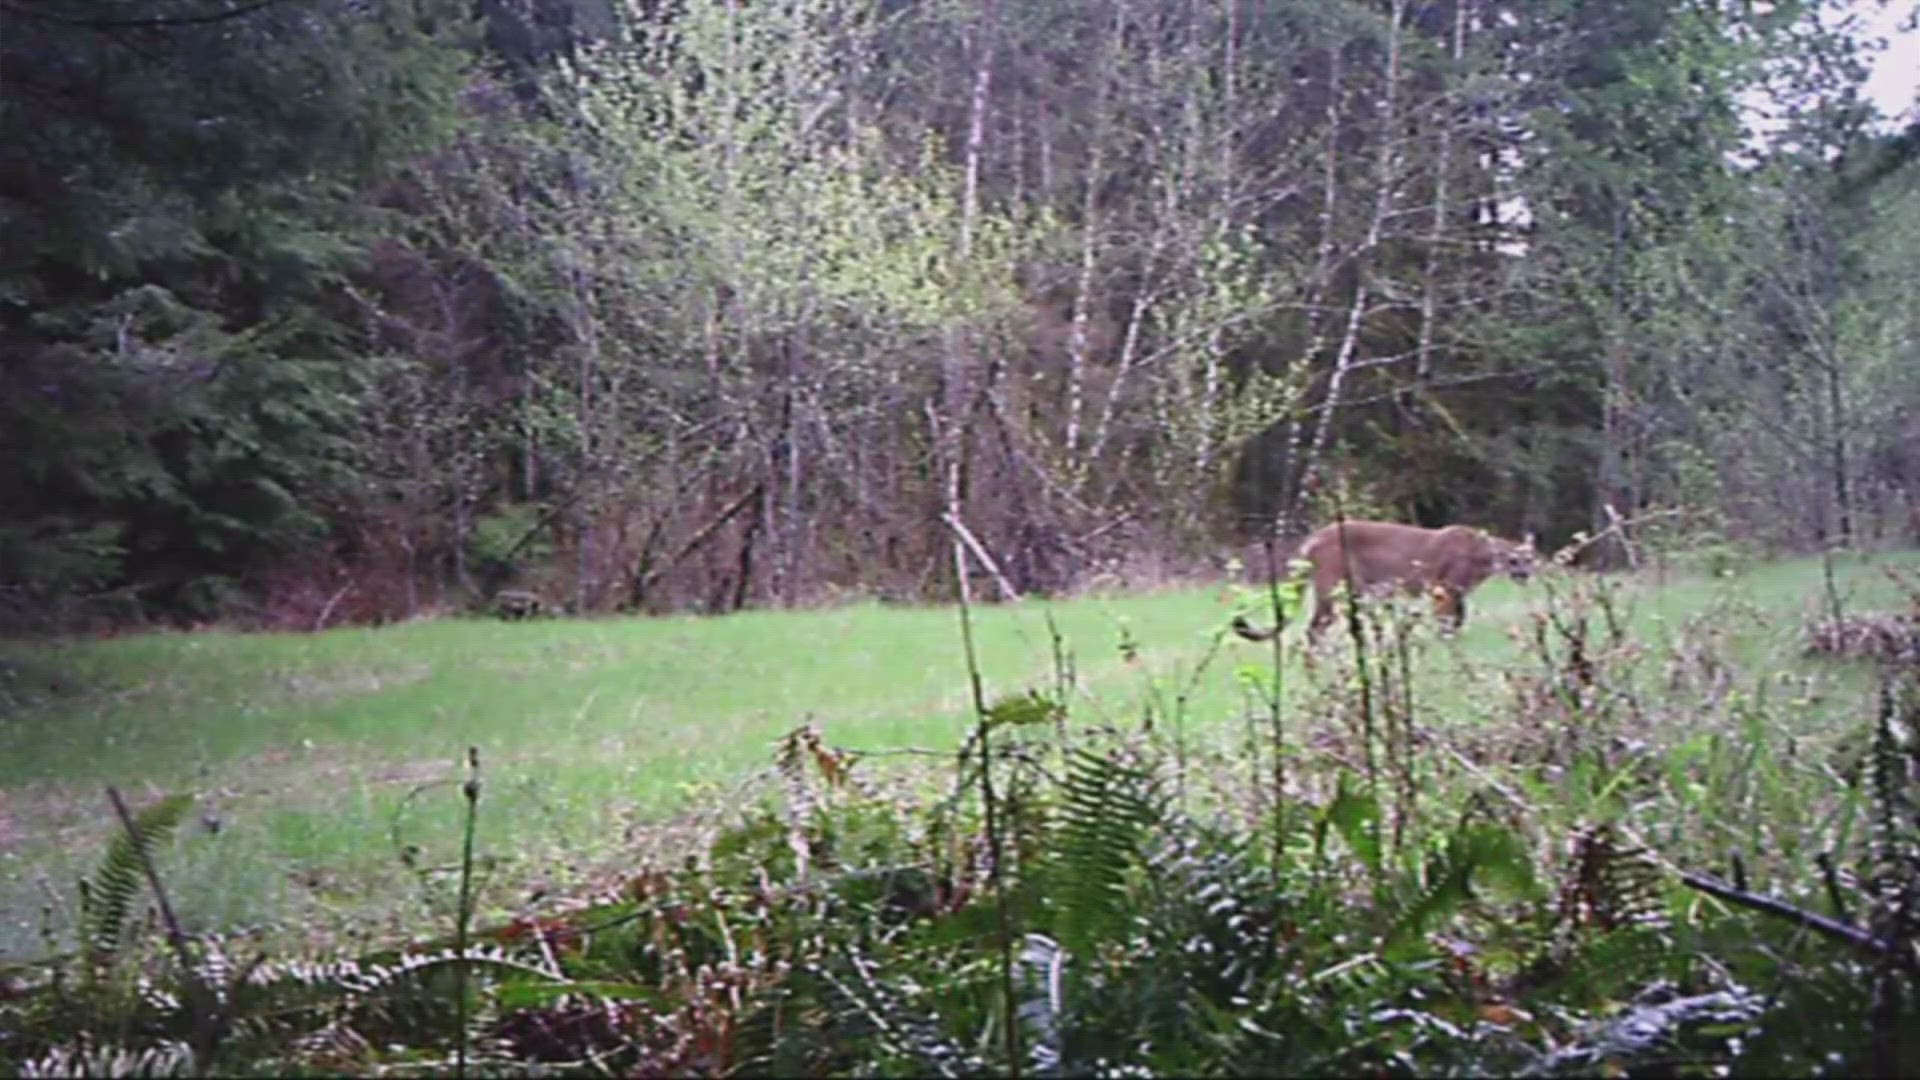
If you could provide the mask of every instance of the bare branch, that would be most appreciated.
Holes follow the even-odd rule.
[[[1734,904],[1780,917],[1877,956],[1895,955],[1898,951],[1896,944],[1850,924],[1800,908],[1780,899],[1739,889],[1711,877],[1682,870],[1679,875],[1686,885]]]

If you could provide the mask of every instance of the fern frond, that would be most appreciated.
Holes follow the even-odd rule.
[[[1057,911],[1056,932],[1070,952],[1080,953],[1092,943],[1114,933],[1124,918],[1124,891],[1129,870],[1141,864],[1152,827],[1162,817],[1152,779],[1147,772],[1091,751],[1075,750],[1071,756],[1061,787],[1055,853],[1045,876]]]
[[[1510,891],[1525,894],[1534,890],[1532,861],[1521,839],[1508,828],[1484,823],[1467,823],[1450,835],[1443,850],[1430,861],[1416,887],[1399,906],[1386,937],[1389,952],[1397,946],[1417,939],[1442,920],[1476,898],[1475,881],[1491,880],[1500,883]]]
[[[41,1056],[22,1065],[20,1074],[23,1078],[84,1077],[155,1077],[192,1076],[197,1074],[194,1053],[186,1043],[174,1041],[163,1041],[157,1045],[143,1048],[74,1045],[54,1047]]]
[[[163,798],[134,814],[132,828],[116,831],[92,876],[81,883],[80,932],[82,947],[89,962],[97,966],[112,961],[123,945],[127,918],[142,887],[143,863],[152,859],[154,847],[166,841],[193,804],[193,796],[181,794]]]
[[[1649,927],[1628,927],[1617,931],[1576,940],[1566,937],[1534,958],[1506,987],[1507,993],[1517,997],[1539,993],[1583,1003],[1600,1001],[1678,976],[1691,959],[1689,954],[1676,953],[1673,943],[1662,931]]]
[[[1561,924],[1568,928],[1591,927],[1604,932],[1627,926],[1651,926],[1665,923],[1665,911],[1660,899],[1661,871],[1644,850],[1622,844],[1611,824],[1601,824],[1576,831],[1571,840],[1569,873],[1560,887],[1558,913]]]
[[[461,962],[463,958],[459,950],[445,948],[427,952],[404,953],[391,963],[345,961],[310,963],[297,961],[261,964],[250,973],[245,985],[263,991],[279,986],[296,986],[352,995],[373,995],[437,968]],[[471,945],[463,955],[466,963],[544,982],[559,982],[550,971],[512,956],[497,946]]]
[[[894,984],[871,961],[852,949],[842,954],[851,969],[843,979],[825,965],[807,965],[807,970],[835,991],[842,1003],[831,1016],[831,1029],[842,1039],[873,1039],[896,1065],[911,1065],[911,1071],[949,1077],[979,1074],[987,1063],[944,1035],[935,1017],[923,1013],[911,1004],[912,988]]]
[[[1377,876],[1382,868],[1382,850],[1379,839],[1380,807],[1377,800],[1371,794],[1354,789],[1351,773],[1342,771],[1338,777],[1336,794],[1319,816],[1314,830],[1314,847],[1316,858],[1324,850],[1326,834],[1329,826],[1336,832],[1372,874]]]

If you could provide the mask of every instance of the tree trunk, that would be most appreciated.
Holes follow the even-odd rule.
[[[1840,366],[1830,355],[1826,367],[1826,385],[1832,430],[1829,465],[1836,508],[1840,547],[1851,548],[1854,542],[1854,518],[1849,474],[1848,423]]]
[[[1319,240],[1314,271],[1305,306],[1307,344],[1295,364],[1302,370],[1309,370],[1325,348],[1324,305],[1335,266],[1338,243],[1336,233],[1339,188],[1338,169],[1342,115],[1340,104],[1342,85],[1341,53],[1337,42],[1328,49],[1328,75],[1325,146],[1322,176],[1323,189],[1319,220]],[[1274,526],[1283,535],[1297,531],[1297,521],[1304,507],[1312,470],[1307,448],[1307,418],[1297,415],[1289,420],[1283,464],[1286,488]]]
[[[1454,112],[1453,88],[1449,87],[1446,98],[1447,107],[1437,137],[1433,203],[1428,237],[1417,349],[1416,378],[1423,380],[1429,376],[1432,365],[1434,328],[1437,317],[1437,299],[1441,248],[1447,230],[1449,185],[1452,160]],[[1457,71],[1463,58],[1469,0],[1455,0],[1454,18],[1449,49],[1449,55]]]
[[[1392,0],[1384,87],[1378,108],[1380,120],[1375,164],[1374,199],[1365,234],[1354,260],[1356,282],[1332,372],[1316,418],[1315,430],[1300,471],[1301,481],[1296,487],[1296,501],[1316,474],[1336,415],[1342,404],[1345,384],[1358,358],[1359,340],[1370,295],[1369,271],[1393,208],[1398,146],[1398,90],[1400,85],[1401,29],[1407,0]]]
[[[1099,259],[1099,194],[1104,164],[1111,62],[1120,45],[1118,40],[1123,26],[1124,7],[1115,6],[1110,40],[1102,49],[1096,85],[1091,140],[1082,201],[1080,258],[1073,299],[1068,347],[1067,402],[1063,444],[1077,477],[1084,477],[1089,463],[1075,455],[1080,443],[1089,342],[1089,327],[1095,296],[1095,277]]]

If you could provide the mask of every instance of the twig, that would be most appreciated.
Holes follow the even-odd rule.
[[[1610,501],[1602,505],[1610,523],[1606,531],[1618,533],[1622,548],[1625,552],[1630,570],[1638,570],[1640,561],[1633,542],[1628,535],[1626,522]]]
[[[983,806],[983,822],[989,854],[989,878],[993,888],[1001,958],[1000,970],[1005,1006],[1006,1035],[1010,1074],[1016,1078],[1020,1075],[1020,1034],[1018,1026],[1017,1001],[1014,995],[1011,919],[1005,891],[1002,862],[1004,854],[997,811],[997,798],[992,782],[989,710],[987,706],[971,628],[970,610],[964,587],[960,589],[959,611],[963,646],[976,718],[975,730],[980,752],[980,783]],[[956,540],[953,546],[955,569],[963,586],[965,578],[964,554],[960,541]],[[958,521],[950,514],[942,514],[951,525]]]
[[[642,591],[646,590],[665,573],[703,544],[718,530],[763,493],[765,483],[763,479],[751,485],[746,492],[726,507],[710,521],[696,530],[693,535],[660,565],[648,568],[636,587]]]
[[[1007,1066],[1012,1080],[1018,1080],[1022,1073],[1021,1030],[1015,989],[1013,927],[1003,868],[1005,852],[996,794],[992,781],[991,724],[971,621],[971,593],[966,568],[964,544],[968,544],[1014,600],[1018,599],[987,554],[961,523],[960,512],[964,503],[968,473],[966,465],[967,443],[961,438],[955,458],[947,463],[946,506],[940,516],[955,534],[952,550],[963,652],[975,716],[974,734],[980,745],[980,789],[983,813],[982,823],[988,850],[988,876],[994,899]],[[972,404],[976,410],[986,396],[984,389]],[[938,421],[930,401],[927,407],[929,419]],[[966,758],[964,748],[960,759],[963,771]]]
[[[1345,611],[1347,627],[1355,652],[1355,674],[1360,697],[1363,749],[1369,798],[1377,801],[1377,767],[1375,747],[1375,711],[1373,678],[1370,668],[1367,635],[1361,612],[1359,587],[1354,577],[1352,549],[1348,544],[1346,511],[1340,490],[1336,489],[1336,534],[1345,589]],[[1371,819],[1374,842],[1377,848],[1380,843],[1378,815]]]
[[[1836,917],[1844,922],[1851,922],[1851,915],[1841,889],[1835,864],[1830,851],[1822,851],[1815,854],[1815,860],[1822,872],[1823,882]]]
[[[1114,529],[1131,521],[1134,517],[1133,511],[1125,511],[1106,523],[1077,538],[1076,542],[1083,545]]]
[[[1778,916],[1877,956],[1892,956],[1898,949],[1894,943],[1847,923],[1803,909],[1780,899],[1739,889],[1709,876],[1683,870],[1678,875],[1686,885],[1737,905]]]
[[[1022,598],[1002,572],[995,561],[980,542],[958,517],[956,511],[942,511],[941,518],[955,533],[959,539],[996,581],[1007,600],[1016,603]],[[956,571],[964,577],[966,570],[964,560],[956,560]]]
[[[1434,744],[1464,769],[1472,774],[1489,789],[1500,795],[1522,813],[1531,817],[1538,817],[1538,810],[1523,797],[1448,743],[1436,738]]]
[[[352,582],[348,582],[335,592],[327,601],[316,618],[312,630],[317,633],[324,628],[333,611],[338,603],[353,586]]]
[[[1184,684],[1175,693],[1169,717],[1173,724],[1175,736],[1177,801],[1183,812],[1186,804],[1186,783],[1188,752],[1185,732],[1189,701],[1202,676],[1219,654],[1228,631],[1216,630],[1211,636],[1206,650],[1195,665]]]
[[[1052,612],[1050,609],[1044,614],[1050,640],[1055,689],[1057,749],[1064,759],[1068,747],[1067,704],[1074,688],[1075,680],[1072,657]]]
[[[1593,535],[1555,551],[1554,561],[1563,565],[1571,563],[1582,551],[1610,535],[1620,532],[1625,543],[1623,530],[1628,527],[1659,518],[1677,516],[1687,511],[1686,507],[1674,507],[1650,511],[1629,517],[1620,516],[1609,506],[1608,511],[1613,523]]]
[[[1836,584],[1833,566],[1833,550],[1829,548],[1822,552],[1822,569],[1825,595],[1829,603],[1830,617],[1837,626],[1844,620],[1844,608]]]

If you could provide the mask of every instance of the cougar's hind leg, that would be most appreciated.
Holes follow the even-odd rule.
[[[1336,613],[1337,605],[1331,593],[1316,589],[1314,611],[1308,629],[1308,640],[1317,640],[1324,629],[1333,619]]]

